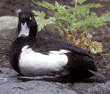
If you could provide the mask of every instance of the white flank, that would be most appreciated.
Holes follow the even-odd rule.
[[[22,51],[20,55],[19,66],[21,71],[23,75],[37,75],[44,74],[44,75],[48,73],[50,73],[54,71],[58,71],[62,70],[62,67],[66,65],[68,62],[68,57],[63,53],[67,53],[70,51],[64,50],[63,49],[59,51],[50,51],[49,55],[45,55],[41,53],[37,52],[34,52],[30,47],[29,49],[27,44],[26,47],[25,45],[22,49]]]
[[[28,36],[29,34],[29,29],[26,22],[25,22],[24,26],[21,22],[21,30],[18,36],[19,37],[22,35]]]

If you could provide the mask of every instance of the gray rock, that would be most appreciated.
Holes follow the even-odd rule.
[[[12,41],[14,41],[17,36],[17,32],[16,28],[17,26],[18,18],[13,16],[2,16],[4,17],[0,17],[0,51],[1,49],[0,53],[2,50],[9,50],[10,44],[11,46]]]
[[[108,81],[104,83],[100,83],[96,82],[91,83],[77,82],[73,84],[67,83],[51,82],[50,80],[50,82],[43,80],[27,80],[27,81],[24,79],[25,80],[17,79],[17,75],[18,75],[14,70],[6,68],[0,68],[1,73],[0,74],[0,93],[3,94],[15,94],[16,91],[16,94],[110,94],[110,82]]]
[[[78,94],[73,90],[71,90],[67,88],[65,88],[66,86],[66,84],[55,83],[53,82],[39,81],[41,80],[37,81],[30,81],[24,82],[20,80],[19,81],[16,77],[17,74],[14,70],[6,68],[0,68],[0,69],[2,72],[0,75],[1,78],[5,78],[8,80],[6,81],[1,83],[0,81],[0,93],[3,94],[16,94],[14,93],[19,94]]]

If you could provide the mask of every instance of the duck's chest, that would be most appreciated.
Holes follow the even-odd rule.
[[[19,66],[20,70],[23,75],[40,75],[44,74],[44,75],[49,73],[50,72],[58,71],[62,70],[64,66],[68,63],[68,59],[67,55],[64,54],[70,52],[66,50],[54,51],[49,51],[49,54],[47,55],[37,52],[33,51],[30,47],[29,49],[27,44],[26,46],[23,47],[21,51],[22,51],[19,58]]]

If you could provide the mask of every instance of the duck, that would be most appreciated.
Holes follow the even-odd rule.
[[[38,26],[33,13],[31,10],[24,10],[20,12],[18,18],[18,36],[12,44],[10,48],[9,57],[11,66],[19,75],[24,76],[30,77],[47,75],[51,76],[52,75],[64,75],[65,72],[71,76],[68,77],[72,78],[81,79],[86,79],[93,76],[97,74],[97,68],[94,62],[92,55],[83,49],[79,47],[78,47],[73,44],[63,41],[52,38],[45,38],[37,36],[36,38],[36,36],[38,32]]]

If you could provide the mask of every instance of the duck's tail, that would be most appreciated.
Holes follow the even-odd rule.
[[[106,77],[104,77],[104,75],[96,71],[90,70],[88,71],[90,72],[96,76],[103,77],[101,78],[106,79]]]

